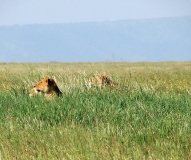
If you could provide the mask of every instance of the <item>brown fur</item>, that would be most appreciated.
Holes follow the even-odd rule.
[[[45,94],[45,96],[51,98],[56,96],[60,96],[62,93],[59,89],[55,81],[51,78],[48,78],[46,77],[44,78],[40,81],[35,84],[33,89],[30,90],[29,95],[32,96],[41,94]]]
[[[111,87],[115,85],[114,84],[108,76],[102,75],[97,75],[97,76],[90,78],[89,79],[89,87],[91,88],[93,86],[97,86],[101,88],[107,86]]]

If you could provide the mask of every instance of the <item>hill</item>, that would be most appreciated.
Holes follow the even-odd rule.
[[[141,20],[125,20],[110,22],[92,22],[60,24],[40,24],[5,26],[0,26],[0,62],[48,62],[52,61],[69,62],[118,61],[184,61],[191,60],[191,17],[178,17],[174,18],[145,19]]]

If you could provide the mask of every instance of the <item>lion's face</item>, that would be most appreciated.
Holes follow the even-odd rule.
[[[111,85],[112,83],[113,82],[109,79],[110,78],[104,75],[98,75],[92,78],[89,78],[89,87],[95,86],[99,86],[100,88],[106,86],[107,85]]]
[[[45,77],[45,78],[35,84],[33,89],[30,90],[29,94],[30,96],[42,94],[42,93],[46,95],[46,96],[50,96],[50,97],[54,95],[58,95],[62,93],[60,91],[57,86],[57,85],[53,79],[51,78],[49,78]]]
[[[37,91],[35,87],[33,88],[29,91],[29,96],[40,95],[41,95],[40,89],[38,92],[38,89]]]
[[[90,78],[89,79],[89,84],[90,88],[91,86],[95,86],[98,85],[98,82],[96,78],[94,77]]]

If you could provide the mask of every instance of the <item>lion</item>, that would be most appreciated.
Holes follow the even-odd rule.
[[[93,86],[98,86],[100,88],[107,87],[105,86],[112,87],[115,85],[108,76],[102,75],[97,75],[97,76],[90,78],[89,79],[89,87],[91,88]]]
[[[62,93],[59,89],[55,81],[53,80],[55,79],[44,77],[46,78],[44,78],[40,81],[35,84],[34,87],[35,88],[32,88],[29,92],[29,96],[39,95],[43,94],[46,96],[44,97],[52,98],[56,96],[60,96]]]

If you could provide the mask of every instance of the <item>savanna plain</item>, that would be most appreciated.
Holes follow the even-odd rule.
[[[148,62],[130,63],[104,62],[102,63],[0,63],[0,159],[4,160],[11,159],[62,159],[77,160],[112,159],[116,160],[141,159],[174,159],[191,159],[191,62],[164,62],[152,63]],[[28,93],[35,83],[44,77],[50,77],[54,79],[62,92],[62,96],[51,100],[46,98],[42,95],[29,97]],[[97,87],[88,88],[87,83],[89,78],[98,74],[103,74],[109,76],[117,85],[113,87],[106,87],[101,89]]]

